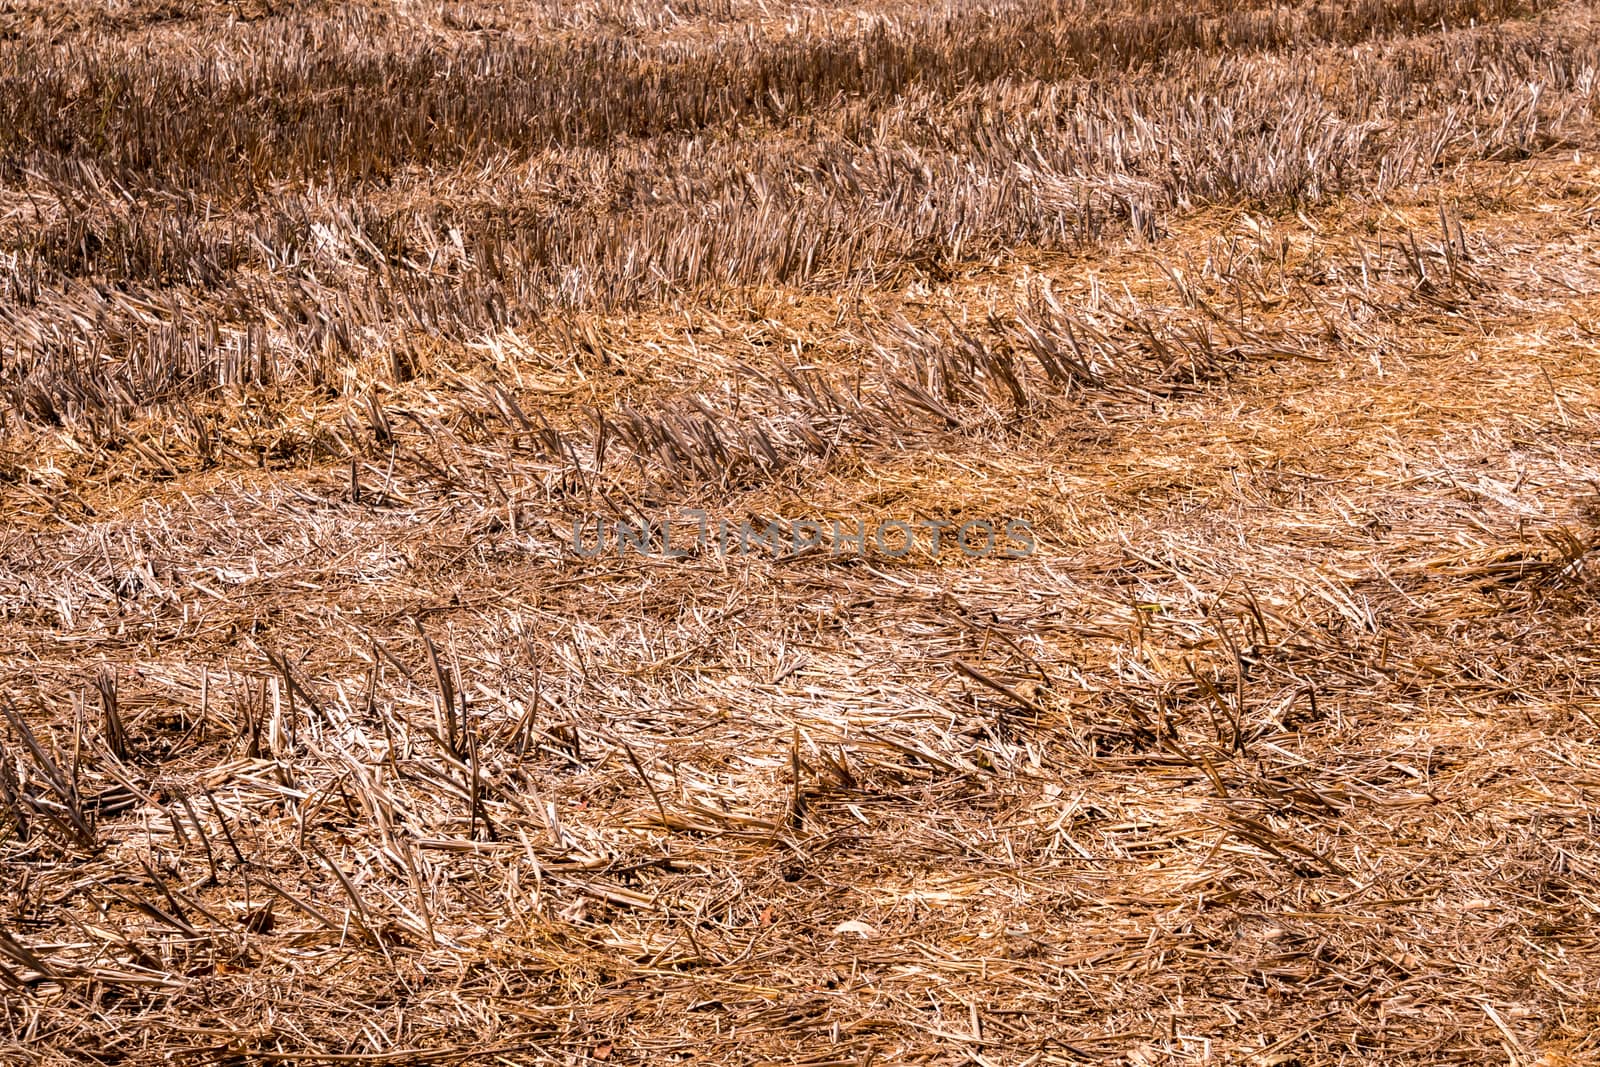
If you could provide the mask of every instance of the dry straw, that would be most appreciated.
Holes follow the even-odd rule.
[[[1587,6],[1444,0],[1342,4],[964,4],[578,3],[53,5],[25,0],[0,16],[0,1062],[14,1063],[1585,1063],[1600,1031],[1595,648],[1597,501],[1594,99],[1600,29]],[[689,508],[739,521],[1019,518],[1039,536],[1029,559],[792,552],[579,558],[562,542],[583,516],[630,523]]]

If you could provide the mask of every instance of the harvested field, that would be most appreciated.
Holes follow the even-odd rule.
[[[1600,12],[1552,0],[1139,0],[1111,11],[1085,0],[684,0],[367,0],[0,0],[0,1064],[1247,1064],[1600,1064],[1600,241]]]

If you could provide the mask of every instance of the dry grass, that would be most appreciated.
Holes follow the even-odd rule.
[[[1588,6],[1453,0],[1324,4],[840,3],[22,3],[0,13],[0,1063],[186,1063],[1584,1063],[1600,1061],[1600,845],[1590,805],[1600,779],[1600,571],[1596,98],[1600,27]],[[576,556],[574,523],[693,513],[733,520],[1026,519],[1041,550],[1028,559],[806,553]]]

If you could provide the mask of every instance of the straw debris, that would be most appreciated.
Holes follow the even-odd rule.
[[[0,15],[0,1062],[23,1064],[867,1063],[1584,1063],[1600,1033],[1600,849],[1591,806],[1600,771],[1600,396],[1597,391],[1600,25],[1589,5],[1528,0],[1364,0],[1358,3],[835,2],[59,3],[19,0]],[[960,531],[982,530],[1029,533],[1030,552],[972,551]]]

